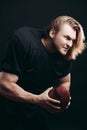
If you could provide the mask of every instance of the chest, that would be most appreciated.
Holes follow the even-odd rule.
[[[31,75],[34,77],[36,76],[42,78],[40,77],[45,78],[49,78],[47,77],[51,78],[55,78],[57,77],[57,78],[61,76],[64,70],[65,66],[65,62],[59,57],[60,58],[50,55],[45,54],[47,53],[43,54],[45,53],[40,53],[36,52],[38,53],[33,53],[33,55],[30,55],[27,59],[26,63],[25,64],[25,72],[26,74]]]

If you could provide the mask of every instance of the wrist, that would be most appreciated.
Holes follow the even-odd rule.
[[[37,105],[38,103],[38,99],[39,101],[38,96],[39,95],[34,95],[34,97],[32,101],[32,103]]]

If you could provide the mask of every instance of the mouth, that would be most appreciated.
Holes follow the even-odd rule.
[[[67,52],[68,54],[69,48],[63,48],[63,52],[66,56]]]
[[[70,48],[71,47],[63,47],[64,50],[68,51]]]
[[[68,51],[70,49],[68,48],[64,48],[64,51]]]

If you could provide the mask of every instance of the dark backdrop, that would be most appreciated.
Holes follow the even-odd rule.
[[[39,28],[41,28],[47,25],[51,20],[59,15],[69,15],[73,17],[79,21],[82,25],[85,33],[85,36],[87,36],[87,29],[86,25],[87,21],[86,14],[87,10],[86,9],[86,2],[85,4],[84,0],[74,0],[59,0],[34,0],[2,0],[0,3],[0,62],[1,62],[4,56],[4,54],[6,46],[6,41],[9,35],[17,28],[23,26],[29,26]],[[71,93],[72,98],[71,103],[72,101],[70,108],[65,112],[61,114],[60,118],[61,122],[68,124],[64,126],[65,128],[63,129],[76,130],[85,130],[86,128],[86,119],[84,119],[87,115],[87,76],[86,77],[87,69],[87,52],[85,49],[85,52],[77,58],[77,60],[73,62],[72,74],[72,78]],[[55,119],[57,122],[57,117]]]

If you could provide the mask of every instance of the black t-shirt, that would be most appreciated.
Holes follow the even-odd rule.
[[[8,48],[7,50],[5,59],[3,61],[0,66],[0,71],[3,71],[15,74],[19,77],[19,79],[17,83],[19,85],[26,90],[37,94],[43,91],[47,88],[51,86],[55,86],[58,85],[58,78],[60,78],[66,76],[71,70],[71,61],[66,60],[64,57],[59,54],[55,53],[50,53],[44,46],[41,41],[42,36],[43,38],[44,33],[42,30],[33,28],[26,27],[22,27],[24,28],[17,29],[8,40]]]

